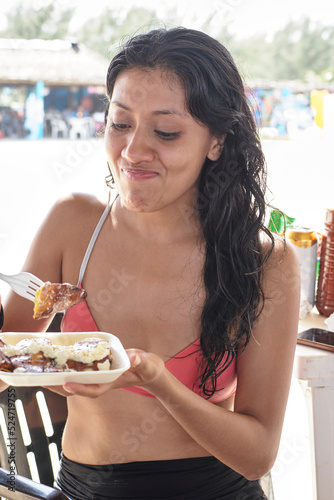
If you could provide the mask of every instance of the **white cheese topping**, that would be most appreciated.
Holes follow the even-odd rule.
[[[19,342],[15,345],[5,345],[2,349],[3,354],[8,357],[20,355],[30,355],[35,354],[42,351],[46,357],[50,357],[54,358],[56,350],[58,346],[53,345],[48,339],[42,338],[40,339],[24,339]]]
[[[41,351],[45,357],[55,360],[56,368],[64,369],[67,361],[71,360],[87,364],[91,364],[95,361],[102,360],[108,356],[108,359],[98,365],[98,370],[105,370],[110,369],[110,363],[111,355],[109,342],[101,338],[91,337],[75,343],[75,344],[67,346],[52,344],[50,340],[45,338],[23,339],[15,345],[6,345],[1,348],[4,355],[9,358],[15,356],[36,354]]]

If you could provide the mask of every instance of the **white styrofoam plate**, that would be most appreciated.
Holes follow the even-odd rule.
[[[26,338],[38,338],[42,337],[50,339],[51,342],[61,345],[71,345],[78,341],[91,337],[101,338],[109,342],[113,356],[112,368],[109,370],[78,372],[73,371],[67,372],[45,373],[15,373],[0,371],[0,379],[9,385],[19,387],[48,386],[62,385],[71,382],[86,384],[93,384],[108,383],[115,380],[130,367],[130,361],[119,339],[115,336],[109,333],[101,332],[68,332],[57,333],[35,332],[22,332],[16,333],[12,332],[0,333],[0,337],[6,343],[15,345],[20,341]]]

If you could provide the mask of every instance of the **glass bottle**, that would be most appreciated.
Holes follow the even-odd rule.
[[[334,209],[326,209],[324,234],[322,235],[322,239],[320,259],[320,264],[317,290],[316,307],[319,313],[327,317],[334,313]]]

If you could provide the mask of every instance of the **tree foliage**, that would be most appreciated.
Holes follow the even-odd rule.
[[[292,79],[307,80],[307,74],[311,71],[315,74],[320,74],[327,69],[333,68],[334,32],[334,28],[327,28],[321,25],[314,23],[309,19],[306,18],[298,22],[290,22],[286,27],[276,34],[271,45],[272,57],[272,70],[273,74],[276,79]]]
[[[307,82],[316,76],[319,80],[329,81],[334,80],[334,27],[327,27],[319,23],[312,22],[308,17],[297,21],[292,21],[274,34],[270,41],[264,32],[245,39],[239,39],[230,33],[228,19],[222,26],[219,33],[214,35],[230,50],[246,80],[274,81],[285,80],[297,80]],[[79,42],[108,58],[118,46],[119,42],[136,33],[164,25],[169,26],[182,25],[182,20],[176,18],[174,11],[170,10],[162,22],[154,11],[139,7],[134,7],[121,17],[121,9],[106,8],[101,15],[86,22],[77,31],[75,36]],[[7,13],[7,28],[0,35],[7,38],[35,38],[52,39],[73,36],[70,32],[70,23],[75,9],[57,9],[57,2],[51,2],[38,10],[24,5],[23,0],[19,5]],[[202,30],[210,34],[213,16],[203,21]]]
[[[68,9],[60,11],[56,8],[54,3],[47,4],[46,6],[36,9],[26,6],[22,2],[7,13],[7,27],[4,31],[0,33],[0,36],[4,38],[47,39],[60,39],[66,37],[69,32],[69,24],[75,9]]]
[[[158,26],[160,22],[153,11],[138,7],[133,7],[126,15],[125,19],[120,19],[117,11],[112,9],[106,8],[101,16],[90,20],[84,24],[77,34],[79,40],[93,50],[109,58],[119,41],[138,32],[147,30]]]
[[[298,21],[291,21],[283,28],[275,33],[271,41],[266,38],[265,34],[256,36],[243,40],[237,40],[233,39],[229,47],[237,62],[247,77],[251,79],[274,80],[297,80],[306,82],[315,75],[326,80],[333,78],[334,72],[334,27],[327,27],[313,22],[308,18],[304,18]],[[223,35],[218,38],[223,42],[226,37]]]

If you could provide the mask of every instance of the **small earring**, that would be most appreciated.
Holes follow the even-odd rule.
[[[109,163],[107,162],[108,169],[110,173],[105,178],[106,185],[111,189],[116,189],[116,186],[111,169]]]

